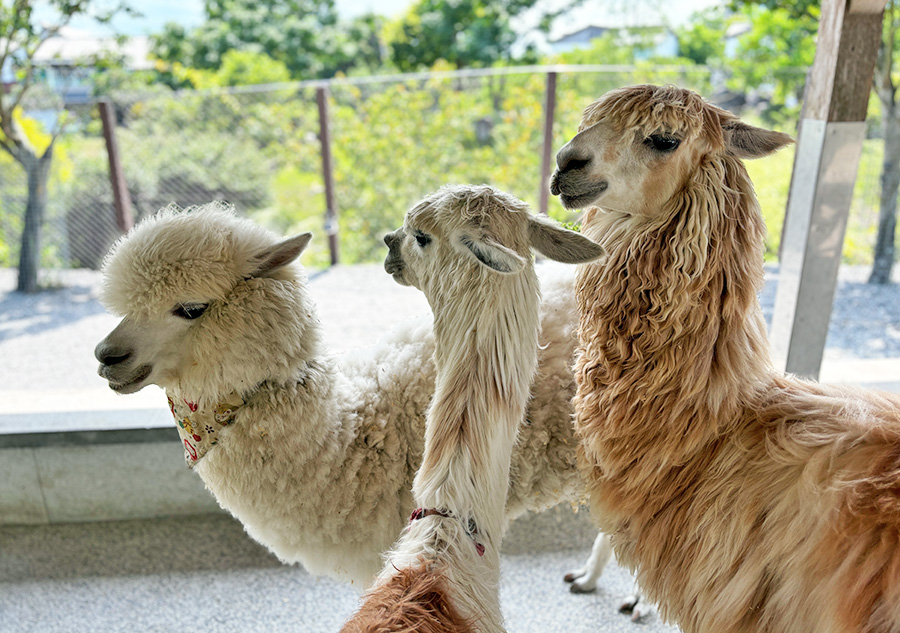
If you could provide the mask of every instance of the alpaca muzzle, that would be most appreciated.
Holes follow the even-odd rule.
[[[384,262],[385,271],[393,277],[396,282],[402,285],[410,285],[403,277],[405,266],[400,250],[403,237],[403,229],[397,229],[397,230],[384,236],[384,241],[389,250]]]

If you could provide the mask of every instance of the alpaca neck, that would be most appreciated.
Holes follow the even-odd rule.
[[[499,536],[502,529],[511,454],[519,424],[523,417],[537,360],[539,295],[536,275],[530,268],[521,274],[496,279],[487,292],[474,296],[449,297],[445,305],[435,305],[436,381],[435,395],[428,413],[423,461],[414,484],[414,493],[419,506],[447,509],[463,519],[474,518],[484,534]]]
[[[733,158],[703,166],[678,203],[660,211],[658,219],[638,218],[615,212],[591,211],[585,221],[586,233],[604,244],[609,255],[603,264],[586,266],[579,272],[578,293],[584,354],[579,369],[591,375],[589,388],[601,401],[613,435],[647,443],[680,439],[671,459],[678,462],[722,432],[745,395],[755,390],[770,366],[764,323],[756,294],[763,283],[763,223],[745,168]]]

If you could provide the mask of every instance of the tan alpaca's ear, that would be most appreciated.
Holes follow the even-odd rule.
[[[583,263],[595,260],[606,254],[603,247],[577,232],[570,230],[558,225],[550,219],[532,215],[529,219],[529,239],[533,248],[547,257],[556,261],[571,264]]]
[[[454,241],[461,246],[461,251],[471,255],[481,264],[499,273],[508,274],[514,273],[523,269],[525,265],[525,260],[512,250],[488,238],[476,238],[466,233],[460,233]]]
[[[726,147],[729,153],[738,158],[745,159],[761,158],[770,154],[785,146],[795,142],[789,135],[782,133],[752,126],[736,119],[723,124]]]
[[[279,242],[258,254],[256,258],[258,262],[256,269],[251,273],[250,277],[264,277],[292,262],[303,252],[308,245],[312,237],[312,233],[306,232]]]

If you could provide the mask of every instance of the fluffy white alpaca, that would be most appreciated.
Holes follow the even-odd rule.
[[[523,202],[487,186],[444,187],[408,212],[404,227],[385,239],[392,247],[385,266],[398,282],[423,290],[434,312],[436,383],[435,395],[427,416],[423,462],[413,484],[418,509],[358,613],[344,626],[344,632],[409,631],[504,631],[499,601],[500,541],[504,530],[510,459],[537,365],[539,286],[531,259],[531,245],[551,258],[573,263],[590,261],[602,255],[602,248],[578,234],[531,215]]]
[[[400,330],[367,352],[344,356],[339,363],[322,349],[319,325],[302,270],[293,262],[309,240],[308,234],[284,240],[233,214],[229,207],[214,204],[188,211],[169,208],[141,223],[113,247],[103,267],[102,302],[123,320],[96,348],[101,374],[118,393],[134,393],[150,383],[162,386],[170,396],[191,464],[221,505],[241,521],[249,534],[286,562],[300,562],[309,570],[368,586],[381,568],[382,555],[396,539],[414,507],[411,488],[422,454],[425,412],[434,390],[433,341],[429,325]],[[555,275],[545,284],[538,374],[524,429],[514,452],[507,508],[508,517],[578,498],[583,487],[576,466],[570,400],[575,390],[571,364],[575,344],[572,278]]]

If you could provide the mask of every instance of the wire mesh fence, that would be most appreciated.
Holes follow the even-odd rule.
[[[120,96],[113,101],[122,171],[137,221],[172,202],[182,207],[227,199],[240,211],[281,234],[311,230],[316,237],[305,261],[313,267],[330,263],[327,235],[336,231],[343,263],[376,262],[384,256],[380,236],[399,224],[408,206],[445,183],[486,182],[511,192],[537,208],[544,182],[541,166],[548,71],[557,73],[551,145],[554,152],[574,133],[584,107],[610,88],[635,83],[674,83],[710,95],[712,88],[708,71],[694,68],[570,67],[470,71],[300,83],[227,90]],[[116,222],[109,162],[96,104],[88,104],[70,115],[73,119],[55,154],[43,240],[42,265],[45,269],[74,267],[97,268],[111,243],[122,233]],[[852,258],[864,259],[877,216],[880,139],[871,140],[864,151],[848,235]],[[16,267],[26,191],[25,173],[7,157],[0,157],[0,266]],[[772,233],[777,233],[786,202],[791,160],[789,152],[767,171],[753,174]],[[327,84],[337,225],[326,224],[320,120],[315,92]],[[547,211],[560,220],[574,219],[551,197]],[[769,252],[777,252],[777,235]]]

